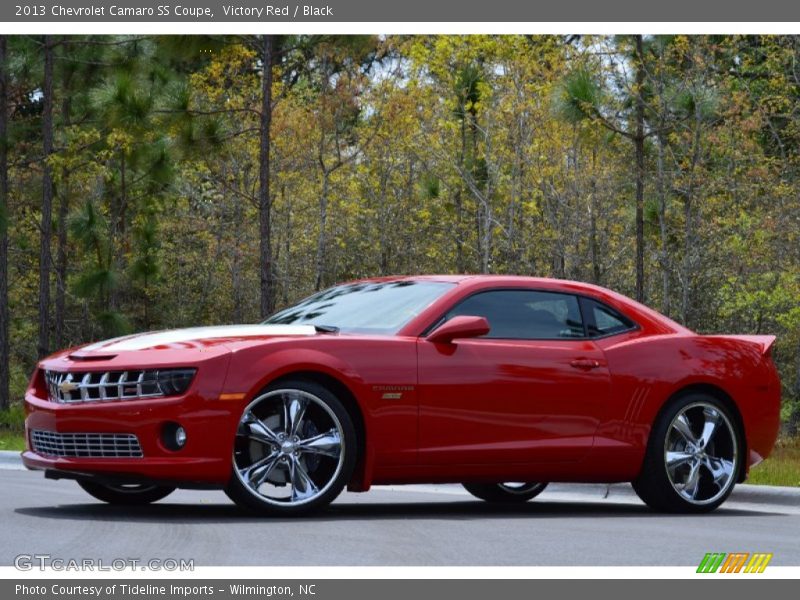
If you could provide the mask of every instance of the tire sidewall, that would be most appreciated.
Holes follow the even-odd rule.
[[[175,489],[175,487],[154,485],[142,490],[133,490],[121,491],[112,486],[93,481],[84,481],[78,480],[78,483],[81,488],[93,497],[106,503],[120,505],[140,505],[149,504],[162,499],[172,493]]]
[[[547,486],[546,482],[531,483],[527,484],[536,487],[527,491],[515,492],[509,491],[503,487],[502,483],[486,484],[474,483],[463,483],[462,485],[469,493],[478,498],[487,502],[496,503],[524,503],[542,493]]]

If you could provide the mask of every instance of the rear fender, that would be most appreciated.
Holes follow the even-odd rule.
[[[770,336],[721,336],[667,335],[641,338],[620,343],[606,342],[604,349],[612,378],[612,397],[607,418],[598,430],[595,446],[599,455],[608,459],[616,453],[628,456],[633,464],[639,464],[644,455],[652,425],[665,403],[683,390],[696,386],[712,386],[719,389],[733,401],[741,416],[749,454],[747,464],[756,462],[769,454],[776,438],[779,424],[780,388],[768,351],[775,339]]]

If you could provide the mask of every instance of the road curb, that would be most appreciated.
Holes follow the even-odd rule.
[[[800,488],[790,487],[743,484],[735,487],[731,497],[731,501],[767,504],[776,504],[800,507]]]
[[[22,463],[20,453],[19,451],[0,451],[0,469],[13,470],[24,470],[25,468]]]
[[[728,501],[740,503],[786,505],[800,508],[800,488],[790,487],[740,484],[735,487]],[[597,499],[617,499],[638,498],[630,483],[609,484],[552,484],[548,487],[546,492],[565,493],[583,495]]]

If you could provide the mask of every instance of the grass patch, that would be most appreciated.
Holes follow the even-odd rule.
[[[0,411],[0,451],[22,451],[25,447],[24,422],[25,417],[23,408],[21,404],[13,404],[9,409]]]
[[[800,437],[779,439],[770,457],[750,471],[747,483],[765,485],[790,486],[800,486]]]
[[[25,437],[23,432],[15,431],[4,429],[0,429],[0,451],[22,451],[25,447]]]
[[[25,416],[22,404],[12,404],[11,407],[6,410],[0,410],[0,431],[5,430],[17,431],[20,432],[24,430],[24,426]]]

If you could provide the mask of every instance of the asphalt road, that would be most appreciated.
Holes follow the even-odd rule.
[[[471,498],[457,486],[418,486],[375,489],[367,494],[343,494],[330,508],[316,516],[297,519],[256,518],[242,513],[219,491],[178,491],[156,504],[147,507],[125,508],[103,505],[87,495],[72,481],[46,481],[41,473],[0,469],[0,520],[1,526],[0,565],[11,565],[15,555],[43,553],[63,559],[99,558],[106,562],[118,558],[191,558],[199,565],[696,565],[707,551],[773,552],[772,565],[800,565],[800,492],[788,492],[778,499],[745,485],[723,508],[707,516],[672,516],[653,513],[631,495],[630,486],[614,485],[605,499],[606,486],[553,485],[537,499],[522,506],[496,507]]]

